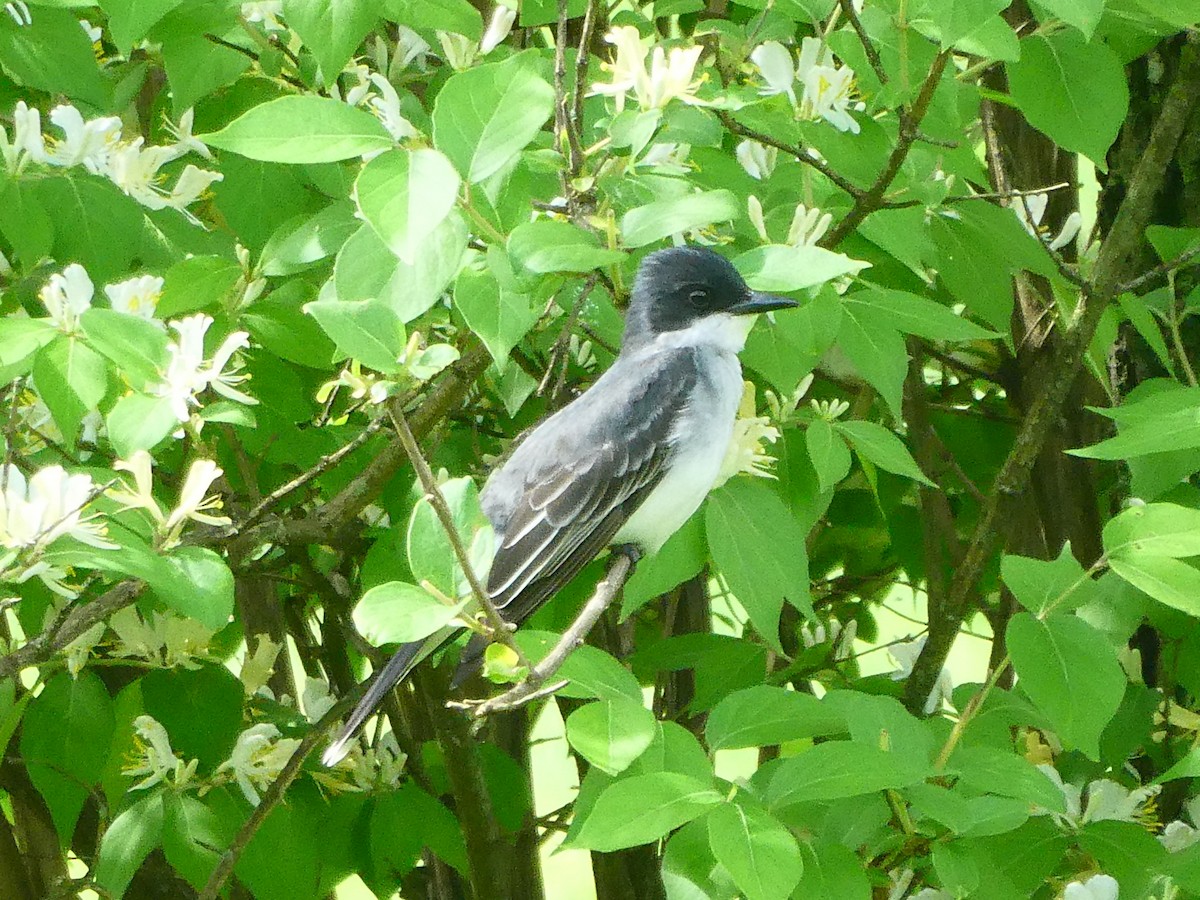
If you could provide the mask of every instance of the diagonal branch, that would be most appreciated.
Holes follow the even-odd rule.
[[[1185,46],[1178,73],[1164,103],[1146,149],[1133,172],[1128,189],[1100,251],[1091,282],[1086,286],[1057,349],[1030,381],[1038,387],[1014,443],[997,476],[960,565],[956,569],[941,617],[931,621],[929,637],[906,683],[905,702],[910,709],[920,709],[940,673],[994,548],[1004,538],[1007,501],[1025,489],[1032,467],[1056,423],[1107,305],[1119,290],[1150,221],[1163,178],[1200,96],[1200,43],[1193,39]]]
[[[842,12],[847,18],[859,38],[870,64],[876,76],[883,85],[888,85],[889,79],[877,49],[867,33],[855,8],[853,0],[839,0]]]

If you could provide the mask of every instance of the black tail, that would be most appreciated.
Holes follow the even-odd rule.
[[[372,715],[389,691],[403,680],[420,660],[426,642],[418,641],[403,646],[395,653],[382,670],[377,673],[362,698],[356,706],[336,739],[328,747],[321,758],[325,766],[334,766],[346,755],[348,746],[368,718]]]

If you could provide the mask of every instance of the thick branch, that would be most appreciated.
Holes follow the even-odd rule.
[[[1001,468],[962,561],[956,570],[942,618],[931,624],[929,638],[906,684],[905,703],[912,709],[921,708],[943,666],[990,556],[1003,537],[1006,499],[1024,491],[1031,469],[1056,422],[1060,420],[1062,409],[1106,306],[1121,286],[1150,221],[1156,196],[1200,93],[1200,47],[1193,38],[1184,49],[1179,72],[1164,103],[1146,149],[1134,171],[1112,227],[1101,248],[1090,286],[1086,287],[1060,344],[1031,383],[1039,385],[1013,446]]]
[[[610,565],[604,579],[597,585],[595,591],[578,616],[546,657],[531,669],[525,680],[504,693],[474,706],[475,715],[480,717],[496,712],[515,709],[553,691],[542,687],[558,670],[574,650],[581,645],[604,611],[611,603],[631,575],[635,565],[634,557],[628,552],[619,552]]]

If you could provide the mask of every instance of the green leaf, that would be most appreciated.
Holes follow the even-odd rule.
[[[281,97],[253,107],[219,131],[197,136],[208,145],[257,160],[269,162],[310,164],[339,161],[394,147],[394,140],[377,118],[369,113],[331,98],[307,94]]]
[[[1034,614],[1040,614],[1052,604],[1060,612],[1065,612],[1086,602],[1096,595],[1093,584],[1071,552],[1069,541],[1064,546],[1056,560],[1048,561],[1007,554],[1001,559],[1001,577],[1021,605]]]
[[[346,301],[338,300],[317,300],[304,305],[304,311],[314,317],[323,330],[343,353],[361,362],[368,367],[384,374],[395,374],[403,368],[398,361],[404,351],[406,339],[404,327],[396,313],[383,302],[376,300]]]
[[[805,534],[777,494],[756,480],[737,477],[711,494],[707,502],[706,529],[713,560],[732,591],[746,610],[755,629],[769,645],[779,648],[779,619],[785,598],[809,617],[813,616],[809,594],[808,562],[805,550]],[[787,553],[776,552],[778,547],[787,547]]]
[[[662,859],[662,879],[668,900],[682,900],[686,898],[718,898],[730,900],[738,895],[726,869],[717,862],[710,847],[707,819],[699,819],[684,826],[671,835],[666,844]]]
[[[653,842],[722,802],[722,795],[704,782],[686,775],[670,772],[658,772],[619,780],[605,788],[600,794],[571,845],[578,848],[607,852]]]
[[[797,895],[807,900],[868,900],[872,897],[871,886],[861,861],[856,854],[839,843],[829,840],[815,840],[801,844],[804,870]]]
[[[766,245],[741,254],[732,261],[752,289],[768,292],[787,293],[812,288],[838,277],[855,274],[871,265],[816,246]]]
[[[907,374],[908,358],[904,340],[900,334],[889,325],[864,314],[864,310],[845,306],[841,320],[841,328],[837,340],[838,344],[860,375],[877,390],[895,417],[902,420],[901,401],[904,380]]]
[[[740,217],[742,206],[735,194],[728,190],[720,189],[688,194],[675,198],[660,200],[630,210],[622,217],[620,230],[624,246],[637,248],[683,232]]]
[[[114,726],[112,701],[103,683],[92,671],[84,669],[76,678],[64,671],[50,679],[25,712],[20,743],[20,751],[31,781],[45,800],[63,845],[69,846],[76,822],[93,785],[98,781],[105,766]]]
[[[5,317],[0,320],[0,366],[13,366],[26,361],[40,349],[53,341],[60,333],[47,319],[36,319]]]
[[[92,308],[84,312],[80,319],[82,329],[92,347],[112,361],[118,370],[131,377],[135,387],[140,389],[160,380],[168,365],[167,335],[160,325],[137,316],[111,310]]]
[[[163,825],[162,844],[167,861],[197,889],[202,889],[219,861],[222,852],[232,841],[241,822],[241,817],[222,787],[206,793],[204,801],[186,792],[164,792],[163,799],[165,817]]]
[[[909,756],[883,750],[878,747],[851,741],[827,741],[785,760],[776,767],[767,787],[766,798],[771,808],[778,809],[809,801],[836,800],[891,788],[899,789],[921,781],[926,777],[926,766]]]
[[[768,685],[760,685],[729,694],[710,711],[705,724],[705,735],[712,751],[776,745],[799,739],[843,733],[846,727],[843,718],[813,696]]]
[[[32,24],[17,23],[15,15],[6,15],[0,21],[0,62],[26,88],[46,91],[53,95],[63,94],[98,108],[107,107],[109,91],[100,74],[92,47],[76,16],[65,10],[47,8],[39,4],[31,16]]]
[[[1129,95],[1123,68],[1117,54],[1104,43],[1097,41],[1089,42],[1076,31],[1064,30],[1048,35],[1036,33],[1022,40],[1020,61],[1006,65],[1011,96],[1031,124],[1064,149],[1082,153],[1090,158],[1101,171],[1107,171],[1106,153],[1115,140],[1128,111]]]
[[[1086,40],[1091,40],[1104,12],[1105,0],[1038,0],[1038,5],[1045,8],[1051,15],[1078,29]]]
[[[274,233],[263,248],[260,266],[262,274],[269,276],[287,275],[304,270],[313,264],[336,253],[363,224],[355,216],[354,207],[349,203],[335,202],[312,216],[305,214],[288,221]]]
[[[429,500],[422,498],[414,507],[407,531],[407,554],[414,579],[420,584],[427,580],[443,594],[456,599],[469,590],[449,539]],[[476,573],[485,572],[494,554],[494,533],[490,523],[481,510],[476,486],[471,479],[463,477],[445,482],[440,487],[456,529]]]
[[[960,782],[973,790],[1013,798],[1043,807],[1053,812],[1066,813],[1066,802],[1061,789],[1045,774],[1022,756],[995,747],[958,747],[950,761],[950,769],[958,773]]]
[[[164,814],[162,793],[155,792],[146,794],[115,818],[105,831],[101,840],[95,874],[96,882],[115,897],[121,897],[139,868],[150,852],[158,846],[162,836]]]
[[[559,690],[562,696],[613,700],[626,699],[640,703],[643,695],[641,685],[628,669],[613,657],[598,648],[585,644],[572,652],[558,672],[559,677],[567,679],[572,683]],[[516,640],[531,661],[535,663],[545,657],[560,638],[559,634],[522,629],[516,636]]]
[[[395,21],[417,30],[423,29],[428,31],[443,30],[462,35],[474,41],[479,41],[483,34],[483,24],[481,14],[466,0],[387,0],[386,4],[391,18]]]
[[[1103,529],[1103,541],[1106,553],[1111,557],[1148,555],[1171,557],[1187,557],[1200,555],[1200,510],[1167,503],[1133,506],[1123,511],[1108,522]]]
[[[1160,602],[1166,605],[1192,616],[1200,617],[1200,570],[1180,560],[1168,557],[1138,554],[1134,555],[1121,555],[1110,559],[1110,566],[1121,578]]]
[[[553,111],[554,88],[538,74],[535,56],[531,50],[503,62],[483,65],[452,75],[438,93],[432,116],[434,145],[452,161],[462,176],[470,183],[477,183],[501,171],[536,137]]]
[[[742,357],[744,364],[763,374],[782,393],[790,395],[804,376],[811,372],[835,341],[841,327],[842,303],[832,290],[826,290],[810,301],[776,316],[773,323],[765,316],[760,316],[751,331]]]
[[[104,359],[76,336],[62,336],[41,349],[35,358],[32,371],[38,392],[53,416],[68,445],[74,445],[82,417],[98,405],[107,392],[108,370]]]
[[[1077,616],[1069,614],[1051,614],[1042,621],[1023,611],[1012,618],[1008,624],[1007,639],[1014,668],[1027,695],[1048,719],[1066,748],[1078,750],[1093,760],[1099,759],[1099,736],[1119,707],[1126,680],[1112,647],[1101,633]]]
[[[108,15],[108,26],[114,42],[123,53],[127,53],[135,43],[141,40],[162,17],[180,5],[184,0],[102,0],[99,4]]]
[[[352,616],[356,629],[374,646],[420,641],[450,624],[466,605],[467,600],[449,607],[423,589],[407,583],[392,581],[373,587],[366,592],[353,610]]]
[[[595,236],[567,222],[541,219],[519,226],[513,230],[509,237],[507,249],[513,263],[535,273],[566,272],[589,272],[597,268],[620,263],[625,257],[624,252],[602,248]]]
[[[325,83],[330,84],[335,80],[378,19],[378,5],[372,0],[283,0],[283,13],[289,27],[299,35],[305,46],[317,58]]]
[[[178,547],[162,559],[170,566],[171,578],[166,582],[155,582],[151,584],[153,591],[163,602],[183,615],[196,620],[214,632],[227,626],[234,607],[234,583],[232,574],[226,561],[212,550],[191,546]]]
[[[787,900],[799,882],[804,869],[798,845],[789,830],[764,811],[735,803],[725,803],[707,816],[710,845],[713,855],[727,869],[746,900]]]
[[[924,475],[900,438],[890,431],[877,423],[863,420],[834,422],[833,426],[841,435],[849,439],[859,454],[880,468],[914,480],[933,488],[938,487]]]
[[[242,721],[243,691],[241,683],[228,669],[219,664],[205,663],[194,669],[177,668],[152,670],[139,681],[145,712],[160,722],[169,734],[174,752],[183,760],[198,759],[201,773],[211,772],[228,758],[244,725]]]
[[[165,272],[163,290],[156,309],[156,314],[164,319],[177,317],[181,314],[217,306],[228,296],[241,277],[241,269],[236,262],[216,256],[196,256],[177,263]]]
[[[650,745],[657,731],[655,716],[639,702],[621,697],[586,704],[573,712],[566,719],[566,737],[571,746],[592,765],[611,775],[616,775],[628,768]]]
[[[118,400],[108,414],[106,420],[110,440],[119,457],[128,460],[137,449],[150,451],[180,426],[172,407],[169,398],[154,397],[132,392]]]
[[[540,311],[533,307],[527,295],[509,290],[501,286],[491,272],[466,269],[461,274],[454,288],[454,303],[468,325],[483,342],[497,364],[503,367],[510,352],[538,320]]]
[[[431,236],[454,207],[457,199],[460,179],[452,164],[442,153],[432,149],[392,150],[374,158],[363,168],[355,184],[355,197],[360,213],[392,251],[403,261],[412,264]]]
[[[850,452],[844,440],[835,432],[829,422],[823,419],[814,419],[809,424],[804,434],[809,457],[817,474],[821,492],[829,491],[849,473],[851,462]]]
[[[844,302],[852,308],[862,306],[859,317],[870,317],[898,331],[919,336],[930,340],[965,341],[995,338],[997,333],[977,325],[940,304],[908,292],[874,287],[847,295]]]

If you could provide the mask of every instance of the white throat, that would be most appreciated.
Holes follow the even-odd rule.
[[[748,335],[757,317],[753,315],[732,316],[726,313],[715,313],[698,320],[684,328],[660,334],[654,339],[654,345],[661,348],[692,347],[707,347],[734,354],[739,353],[744,347]]]

